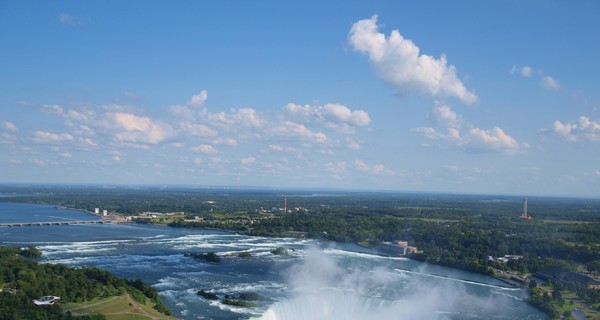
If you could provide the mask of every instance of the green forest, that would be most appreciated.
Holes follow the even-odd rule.
[[[68,302],[82,302],[101,297],[107,297],[127,293],[136,301],[143,303],[148,300],[156,304],[155,309],[165,314],[171,313],[163,304],[156,290],[140,280],[127,280],[113,276],[108,271],[92,267],[73,268],[58,264],[43,264],[36,261],[41,254],[35,247],[26,248],[0,247],[0,310],[0,319],[5,320],[86,319],[92,320],[105,319],[104,315],[87,315],[75,317],[63,311],[60,304]],[[35,306],[32,301],[46,295],[59,296],[61,302],[47,306]]]

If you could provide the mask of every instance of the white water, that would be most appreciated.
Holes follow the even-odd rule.
[[[522,289],[512,287],[508,287],[495,285],[479,282],[461,279],[454,278],[432,274],[415,271],[406,270],[398,269],[393,269],[396,271],[402,273],[416,274],[417,275],[424,276],[441,279],[452,281],[460,282],[473,285],[486,287],[493,288],[510,291],[518,291]]]

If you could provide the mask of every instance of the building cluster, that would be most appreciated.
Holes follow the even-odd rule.
[[[408,241],[398,240],[397,241],[389,242],[384,242],[381,244],[382,248],[393,251],[396,253],[400,255],[407,256],[416,253],[420,253],[417,247],[408,245]]]
[[[106,210],[102,210],[102,214],[100,214],[100,208],[96,208],[95,207],[94,212],[97,215],[102,215],[100,216],[104,217],[108,216],[108,211]]]
[[[132,218],[128,217],[124,217],[117,215],[108,213],[108,210],[104,209],[105,210],[100,211],[100,208],[95,208],[94,210],[94,214],[101,216],[103,222],[104,221],[114,223],[119,223],[130,222]]]
[[[584,286],[590,289],[600,289],[600,281],[588,274],[566,270],[558,267],[551,267],[536,273],[535,276],[543,280],[551,280],[556,283],[560,283],[565,284],[574,283],[579,285]]]
[[[488,256],[487,261],[490,262],[496,262],[505,264],[510,261],[518,260],[523,258],[523,256],[521,255],[505,255],[502,257],[496,257]]]
[[[192,218],[184,219],[184,222],[196,222],[200,223],[205,222],[205,221],[203,217],[195,216]]]

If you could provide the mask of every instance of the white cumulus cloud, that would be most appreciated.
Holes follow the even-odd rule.
[[[202,106],[206,101],[208,97],[208,94],[206,90],[202,90],[201,92],[195,95],[193,95],[188,103],[189,105],[194,106]]]
[[[328,121],[343,123],[353,126],[366,126],[370,124],[370,118],[367,112],[360,110],[355,110],[353,111],[346,107],[340,104],[327,104],[322,107],[322,113],[325,119]]]
[[[560,87],[560,86],[559,82],[552,77],[550,76],[544,76],[541,81],[541,85],[547,88],[552,89],[559,89]]]
[[[3,129],[8,132],[15,133],[19,131],[17,127],[11,122],[7,121],[4,121],[2,124],[2,129]]]
[[[544,75],[544,70],[540,69],[534,71],[531,67],[527,66],[520,67],[513,65],[513,66],[510,72],[512,74],[519,74],[524,77],[531,77],[535,73],[539,77],[540,81],[540,85],[546,88],[556,90],[561,88],[560,83],[554,78],[550,76]]]
[[[206,112],[204,116],[209,123],[222,128],[227,131],[234,132],[240,131],[244,129],[253,129],[260,128],[267,122],[252,108],[233,109],[230,113],[221,112],[217,113],[210,113]]]
[[[346,141],[346,146],[350,149],[354,150],[358,150],[361,149],[361,144],[359,142],[349,139],[347,140]]]
[[[76,122],[91,123],[95,120],[97,116],[95,111],[90,109],[75,110],[75,109],[65,109],[59,105],[42,105],[41,108],[44,112],[62,117],[65,121],[68,126],[73,126]]]
[[[206,137],[213,137],[217,135],[218,133],[214,130],[205,125],[201,124],[194,123],[188,122],[181,122],[180,127],[186,132],[190,134],[195,136]]]
[[[463,126],[464,120],[452,110],[450,106],[441,104],[436,102],[436,104],[432,110],[428,114],[428,118],[433,122],[439,125],[456,128]]]
[[[345,161],[341,161],[337,163],[335,163],[331,162],[327,164],[327,169],[330,173],[334,174],[338,174],[345,173],[347,169],[346,168],[346,163]]]
[[[240,159],[240,162],[244,165],[248,165],[254,163],[256,160],[256,158],[251,156],[249,157]]]
[[[531,67],[527,66],[520,67],[514,66],[513,66],[511,70],[511,74],[519,73],[524,77],[530,77],[532,74],[533,70]]]
[[[285,121],[283,124],[272,129],[273,132],[279,135],[283,136],[300,138],[304,140],[307,140],[312,142],[323,143],[327,141],[327,136],[320,132],[313,132],[308,128],[301,124],[289,121]]]
[[[67,141],[73,140],[73,136],[67,133],[60,133],[60,134],[43,131],[35,131],[32,135],[32,141],[36,143],[59,143]]]
[[[231,146],[235,146],[238,144],[236,139],[231,138],[218,138],[213,141],[214,144],[226,145]]]
[[[204,144],[202,145],[196,146],[191,148],[192,151],[199,153],[209,154],[213,154],[218,153],[218,150],[213,147],[212,145]]]
[[[0,143],[7,144],[14,144],[17,139],[17,138],[16,134],[19,130],[13,123],[8,121],[4,121],[1,126],[2,130],[0,132]]]
[[[132,143],[155,144],[163,141],[173,135],[173,131],[169,124],[159,121],[155,121],[147,117],[141,116],[137,116],[133,114],[121,112],[110,113],[109,116],[121,131],[115,134],[115,139],[121,142]]]
[[[69,26],[79,26],[83,24],[83,19],[67,13],[59,13],[58,18],[61,24]]]
[[[588,116],[580,116],[578,122],[568,122],[564,123],[558,120],[555,121],[551,129],[546,131],[550,131],[564,140],[569,141],[600,141],[600,122],[591,120]]]
[[[361,127],[368,126],[371,122],[370,116],[366,111],[360,110],[352,110],[345,106],[340,104],[330,103],[321,106],[319,105],[302,105],[291,103],[289,103],[284,109],[287,115],[292,118],[300,121],[314,124],[323,125],[332,129],[344,132],[353,132],[356,127]]]
[[[456,67],[448,64],[445,54],[438,59],[429,55],[421,54],[419,48],[410,40],[403,37],[398,30],[393,30],[388,38],[378,31],[377,16],[375,15],[368,19],[360,20],[353,25],[349,34],[349,42],[355,51],[367,54],[377,73],[382,79],[396,88],[402,93],[417,91],[434,97],[443,96],[450,96],[455,97],[468,104],[477,102],[478,98],[473,91],[468,90],[456,74]]]
[[[486,130],[478,128],[473,128],[469,130],[466,140],[470,147],[477,149],[497,150],[500,151],[515,152],[520,148],[520,144],[517,141],[507,134],[499,127],[495,127],[489,130]]]
[[[393,172],[385,167],[383,164],[379,164],[369,165],[366,163],[360,160],[355,160],[353,164],[356,170],[370,173],[375,174],[392,174]]]
[[[471,151],[493,151],[514,154],[529,147],[527,143],[520,143],[497,126],[487,130],[476,127],[468,123],[460,116],[453,111],[449,105],[436,104],[429,113],[428,118],[439,128],[427,127],[422,127],[413,130],[429,140],[436,140]]]

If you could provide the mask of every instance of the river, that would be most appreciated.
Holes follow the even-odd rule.
[[[494,278],[415,261],[401,257],[385,257],[372,250],[353,245],[302,239],[252,237],[233,233],[138,224],[86,224],[78,225],[43,226],[0,228],[0,246],[36,246],[43,252],[42,263],[60,263],[72,266],[95,266],[107,269],[116,275],[127,278],[139,278],[154,286],[175,316],[184,319],[387,319],[548,319],[545,315],[525,302],[527,292],[518,288],[512,288]],[[99,218],[85,212],[44,205],[0,203],[0,223],[77,220],[93,220]],[[256,293],[265,299],[256,301],[257,307],[237,307],[202,298],[195,293],[199,290],[235,297],[242,293]],[[183,255],[190,252],[216,252],[223,260],[218,264],[212,264]],[[287,248],[288,256],[274,255],[269,251],[278,247]],[[240,252],[250,252],[251,258],[245,259],[238,256]]]

